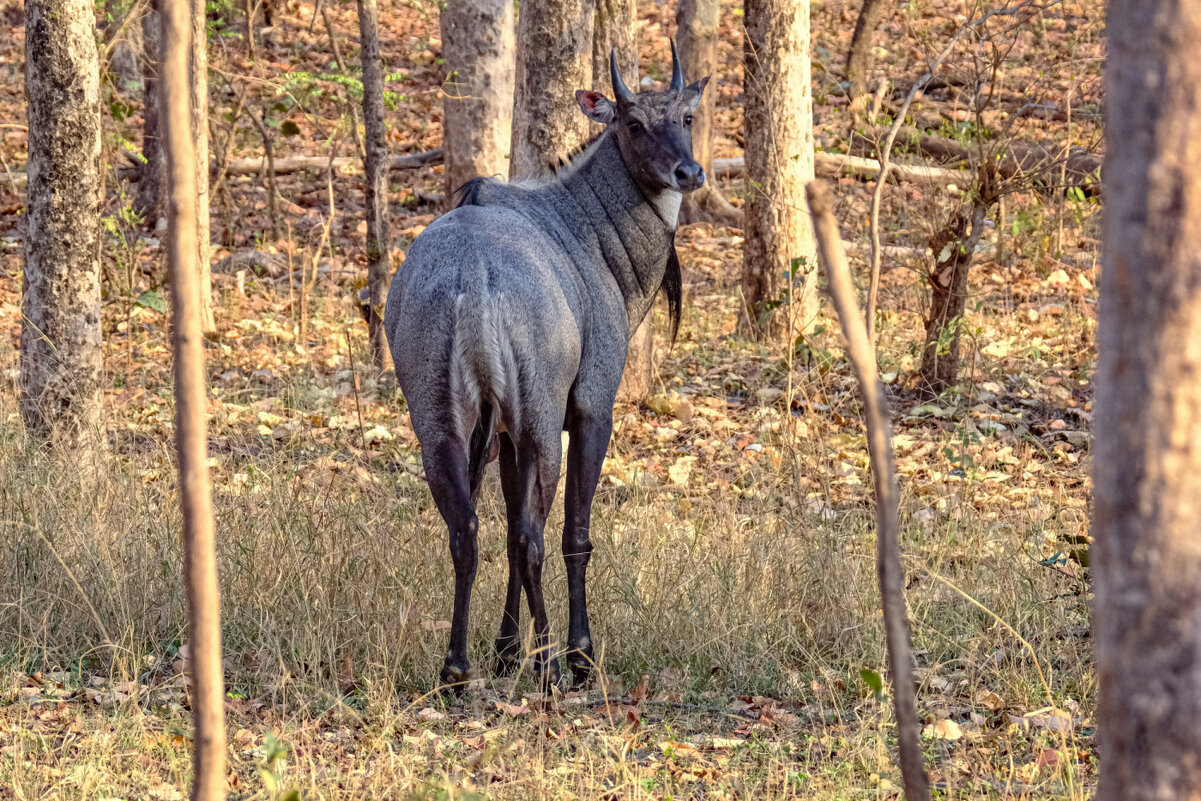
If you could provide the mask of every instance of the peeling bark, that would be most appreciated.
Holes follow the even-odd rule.
[[[923,356],[920,370],[921,390],[925,395],[936,396],[957,383],[959,364],[959,342],[967,295],[967,279],[976,248],[983,234],[986,205],[978,202],[972,205],[970,218],[960,211],[949,225],[937,233],[930,242],[935,263],[928,277],[932,292],[930,308],[927,318]]]
[[[1110,144],[1105,163],[1106,200],[1098,346],[1094,475],[1095,596],[1093,615],[1099,688],[1098,730],[1101,759],[1097,801],[1181,801],[1201,799],[1201,520],[1201,179],[1201,63],[1195,49],[1201,38],[1201,4],[1184,0],[1113,0],[1109,12],[1109,59],[1106,71],[1105,135]]]
[[[588,139],[589,124],[574,99],[575,90],[590,86],[593,42],[593,3],[589,0],[544,0],[522,5],[519,17],[515,97],[511,145],[510,177],[522,178],[540,175],[564,161]]]
[[[100,207],[102,187],[100,164],[101,137],[99,64],[96,46],[94,6],[86,0],[27,0],[25,7],[26,41],[26,91],[28,99],[28,196],[22,312],[20,382],[22,416],[28,431],[37,438],[60,447],[85,450],[103,447],[99,391],[102,367],[100,312]]]
[[[390,367],[391,361],[383,324],[383,311],[391,273],[389,259],[388,182],[389,169],[385,135],[383,72],[378,33],[378,12],[375,0],[359,0],[358,9],[362,47],[361,54],[364,94],[363,101],[365,140],[366,205],[369,309],[368,316],[369,336],[374,367],[381,371]]]
[[[512,0],[450,0],[439,17],[448,72],[444,98],[445,208],[453,207],[455,190],[476,176],[508,176],[514,93],[515,65],[515,20]]]
[[[692,127],[693,156],[704,170],[708,179],[702,188],[685,196],[681,203],[680,224],[708,221],[739,227],[743,225],[743,213],[727,201],[715,183],[711,152],[717,91],[716,81],[711,81],[694,116]],[[677,16],[677,46],[686,79],[692,81],[716,74],[717,60],[717,32],[720,10],[719,0],[680,0]]]
[[[805,184],[814,179],[814,153],[810,61],[809,0],[746,0],[745,79],[745,109],[746,167],[750,193],[746,212],[743,277],[744,309],[740,327],[749,336],[788,330],[790,334],[812,327],[817,311],[816,246],[804,191]],[[786,277],[796,259],[796,279],[790,291]],[[772,308],[787,301],[791,295],[787,316]]]

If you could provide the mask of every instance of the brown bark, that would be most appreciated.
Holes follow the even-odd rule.
[[[975,249],[983,233],[986,206],[978,201],[971,208],[971,217],[960,211],[949,225],[935,234],[930,243],[935,262],[928,277],[932,292],[930,307],[926,323],[925,341],[920,372],[922,393],[934,397],[955,384],[958,376],[960,335],[967,296],[967,280]]]
[[[154,1],[142,21],[143,45],[143,133],[142,154],[146,161],[141,166],[135,209],[144,219],[148,227],[153,228],[164,210],[164,189],[166,178],[166,163],[160,140],[159,86],[160,48],[160,34],[161,24],[157,0]]]
[[[574,99],[574,91],[592,85],[591,68],[593,40],[593,3],[589,0],[543,0],[522,5],[518,20],[515,96],[511,145],[510,177],[527,177],[539,175],[563,162],[587,140],[590,126]]]
[[[591,88],[609,97],[613,96],[609,65],[610,52],[614,51],[624,80],[629,87],[639,87],[639,69],[636,36],[634,26],[636,11],[634,0],[598,0],[593,24],[592,71]],[[653,315],[648,313],[635,331],[630,341],[625,365],[617,397],[621,401],[638,403],[649,396],[653,382],[653,364],[654,344]]]
[[[99,391],[102,367],[100,313],[100,209],[102,186],[100,167],[101,130],[99,65],[95,39],[94,6],[86,0],[27,0],[25,5],[26,55],[26,92],[28,100],[28,191],[20,361],[21,413],[28,431],[40,440],[66,448],[87,450],[103,448]]]
[[[189,95],[197,194],[196,222],[197,230],[197,256],[199,264],[199,299],[202,329],[206,334],[216,329],[212,295],[210,262],[211,250],[209,177],[208,66],[205,0],[190,0],[192,33],[189,63]]]
[[[195,117],[188,111],[189,87],[194,85],[187,43],[194,30],[188,0],[162,0],[164,57],[162,75],[165,145],[169,166],[169,193],[167,255],[171,275],[176,418],[176,446],[179,466],[184,545],[184,576],[187,589],[191,654],[194,776],[191,797],[194,801],[214,801],[225,798],[225,754],[224,691],[221,654],[220,609],[208,464],[205,414],[206,396],[202,318],[197,213],[200,207],[196,182]]]
[[[848,52],[847,60],[846,77],[850,85],[849,93],[853,102],[867,95],[868,87],[867,78],[871,63],[871,42],[873,34],[878,27],[885,7],[884,0],[864,0],[861,8]]]
[[[651,394],[654,383],[654,336],[653,315],[649,313],[635,331],[629,342],[626,362],[617,396],[617,400],[638,404]]]
[[[615,51],[619,67],[628,86],[638,92],[639,82],[639,71],[637,45],[634,23],[636,18],[636,0],[595,0],[596,4],[593,26],[591,89],[612,98],[613,92],[610,83],[609,59],[611,50]]]
[[[814,178],[814,152],[810,65],[809,0],[746,0],[745,77],[745,157],[750,195],[746,210],[743,277],[744,311],[740,327],[750,336],[787,330],[791,333],[811,327],[817,314],[816,271],[816,249],[803,186]],[[790,289],[785,275],[792,273],[794,263],[796,279]],[[784,302],[787,316],[771,309]]]
[[[1097,801],[1180,801],[1201,799],[1201,518],[1201,224],[1201,184],[1196,170],[1201,153],[1201,63],[1194,54],[1201,37],[1201,4],[1184,0],[1114,0],[1109,7],[1109,59],[1106,71],[1105,134],[1110,144],[1105,165],[1106,205],[1098,346],[1094,519],[1096,590],[1093,615],[1099,685],[1098,726],[1101,764]]]
[[[513,3],[509,0],[451,0],[441,13],[440,22],[448,76],[445,84],[443,138],[446,184],[443,203],[448,209],[455,201],[455,190],[476,176],[508,176],[515,79],[515,24]]]
[[[878,377],[875,351],[857,304],[851,272],[841,245],[838,224],[833,212],[833,201],[825,185],[815,182],[808,185],[807,197],[813,216],[816,236],[826,269],[829,290],[848,344],[847,350],[860,390],[875,490],[877,529],[877,568],[898,731],[899,764],[902,770],[906,801],[922,801],[930,798],[929,781],[922,763],[919,720],[917,716],[909,625],[904,597],[905,578],[899,549],[899,493],[891,435],[891,421],[887,401]]]
[[[739,227],[743,224],[742,212],[730,204],[721,193],[714,180],[711,151],[717,88],[714,80],[705,92],[695,113],[691,131],[694,158],[704,169],[708,179],[702,188],[685,196],[681,205],[680,224],[708,221]],[[720,0],[680,0],[677,16],[677,46],[685,76],[690,82],[715,74],[717,65],[717,31],[720,12]]]
[[[383,371],[391,365],[383,324],[383,314],[390,274],[389,259],[388,187],[388,160],[385,137],[383,86],[383,69],[378,36],[378,12],[375,0],[358,0],[364,97],[363,104],[366,151],[365,165],[369,311],[368,326],[374,368]]]

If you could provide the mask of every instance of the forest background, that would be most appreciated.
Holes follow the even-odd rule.
[[[621,406],[594,517],[591,593],[605,681],[585,695],[543,698],[525,680],[488,682],[464,701],[432,697],[453,586],[442,527],[421,478],[420,456],[395,384],[373,369],[358,293],[366,281],[364,186],[353,133],[360,96],[354,7],[289,2],[249,41],[242,9],[212,4],[209,15],[215,330],[209,339],[210,428],[230,699],[231,785],[243,797],[278,797],[293,789],[321,798],[413,793],[415,797],[889,797],[898,784],[878,685],[884,671],[866,449],[853,383],[828,311],[797,338],[757,341],[740,332],[743,232],[736,226],[697,222],[679,231],[686,309],[678,341],[658,347],[649,396]],[[915,174],[885,188],[881,215],[885,257],[877,325],[879,359],[896,416],[905,556],[927,759],[935,786],[953,797],[1086,798],[1095,779],[1095,682],[1088,636],[1088,498],[1099,183],[1070,177],[1071,157],[1100,152],[1102,4],[1084,1],[1028,10],[982,40],[967,37],[913,104],[894,161],[958,172]],[[141,5],[97,7],[104,65],[104,418],[114,462],[102,488],[30,442],[20,428],[16,394],[25,160],[24,31],[19,4],[0,11],[0,187],[0,363],[8,379],[0,392],[0,554],[0,664],[0,783],[18,797],[177,797],[189,774],[183,664],[186,658],[161,231],[134,212],[142,126]],[[958,2],[917,3],[886,13],[873,42],[875,100],[865,120],[851,112],[842,67],[858,8],[828,1],[812,5],[815,138],[819,152],[868,155],[916,79],[982,9]],[[390,154],[415,156],[389,176],[393,264],[438,212],[446,190],[438,159],[445,81],[437,7],[396,1],[380,9]],[[970,253],[958,379],[931,397],[920,375],[932,281],[949,260],[940,234],[980,197],[970,157],[1033,142],[1048,156],[1025,166],[987,209]],[[723,4],[718,40],[714,158],[742,156],[742,9]],[[504,587],[503,511],[491,479],[483,494],[481,563],[472,639],[485,654]],[[636,25],[641,73],[654,87],[669,74],[675,5],[642,3]],[[835,168],[842,233],[864,270],[873,183]],[[713,176],[736,209],[749,193],[734,161],[721,161]],[[546,583],[553,609],[565,608],[562,566],[552,559]],[[322,159],[333,168],[287,169],[293,156]],[[262,170],[264,138],[273,148],[274,182]]]

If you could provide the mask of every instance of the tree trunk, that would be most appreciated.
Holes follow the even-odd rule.
[[[197,255],[199,263],[199,298],[202,331],[209,333],[216,329],[211,286],[210,252],[209,143],[208,110],[209,100],[207,70],[206,0],[191,0],[192,37],[190,46],[189,81],[191,125],[194,146],[195,180],[197,195],[196,219],[197,237]]]
[[[709,85],[694,116],[691,132],[694,158],[704,170],[708,179],[701,189],[684,196],[680,213],[680,224],[708,221],[739,227],[743,224],[743,213],[727,201],[717,186],[712,168],[712,154],[713,124],[716,106],[717,80],[712,80]],[[720,9],[720,0],[680,0],[677,16],[677,46],[686,80],[693,81],[715,73],[717,66],[717,32]]]
[[[201,291],[197,213],[201,206],[196,182],[195,115],[188,111],[189,88],[195,85],[194,64],[190,70],[188,38],[196,33],[188,0],[162,0],[164,56],[162,76],[165,148],[169,164],[170,193],[167,255],[172,285],[172,309],[175,362],[176,446],[179,465],[184,544],[184,575],[188,598],[192,713],[194,725],[193,748],[194,777],[191,798],[195,801],[215,801],[225,798],[225,765],[224,689],[221,651],[220,604],[215,557],[215,543],[206,442],[206,383],[200,297]]]
[[[68,449],[89,450],[103,448],[99,391],[102,367],[100,304],[100,208],[102,188],[100,165],[101,132],[99,72],[93,3],[82,0],[27,0],[25,7],[26,53],[26,90],[28,101],[28,191],[20,359],[21,412],[29,433],[42,440]]]
[[[439,17],[448,72],[444,102],[443,142],[446,184],[443,206],[448,209],[453,207],[455,191],[470,179],[479,176],[508,175],[515,78],[515,24],[513,3],[509,0],[450,0]]]
[[[640,403],[650,395],[654,384],[654,336],[653,315],[648,313],[629,341],[626,363],[617,395],[618,400],[635,404]]]
[[[847,58],[846,77],[850,85],[849,94],[853,102],[862,104],[862,100],[868,93],[868,74],[871,63],[871,47],[872,37],[880,22],[885,6],[884,0],[864,0],[853,34]]]
[[[510,177],[537,176],[567,160],[589,137],[589,124],[576,103],[574,91],[592,85],[591,69],[593,42],[593,3],[589,0],[543,0],[524,4],[519,15],[516,77],[511,149]]]
[[[925,341],[920,372],[922,394],[935,397],[955,384],[958,376],[961,323],[966,304],[968,276],[975,249],[983,233],[986,205],[978,202],[973,204],[970,219],[960,211],[951,223],[932,238],[930,244],[936,261],[928,277],[933,292],[926,324]]]
[[[610,52],[614,51],[624,80],[629,87],[639,87],[639,71],[637,45],[634,23],[636,18],[636,0],[597,0],[593,35],[591,88],[609,97],[613,96],[609,64]],[[649,395],[653,382],[653,355],[654,347],[653,314],[648,313],[634,333],[629,343],[626,362],[617,397],[621,401],[638,404]]]
[[[1201,37],[1201,4],[1179,0],[1114,0],[1109,7],[1109,59],[1106,71],[1106,141],[1122,145],[1108,147],[1105,166],[1106,204],[1098,347],[1094,516],[1096,591],[1093,616],[1099,686],[1098,725],[1101,765],[1097,801],[1170,801],[1201,798],[1201,508],[1201,225],[1201,182],[1196,171],[1201,139],[1201,66],[1194,52]]]
[[[149,228],[153,229],[164,210],[164,188],[166,177],[166,160],[160,141],[159,84],[159,73],[161,60],[159,3],[155,0],[142,20],[143,46],[143,135],[142,154],[146,161],[141,165],[136,203],[136,209],[143,218]]]
[[[745,0],[745,159],[750,194],[746,213],[743,274],[744,310],[741,322],[743,331],[751,336],[788,330],[790,337],[812,326],[817,313],[816,247],[803,186],[814,178],[813,118],[810,79],[809,0]],[[772,310],[781,304],[787,315]],[[794,276],[790,289],[787,276]]]
[[[637,43],[634,25],[636,17],[636,0],[597,0],[593,26],[591,88],[609,97],[614,96],[611,84],[609,62],[611,50],[615,51],[619,67],[628,86],[638,92],[639,82],[639,72]]]
[[[389,279],[388,164],[385,136],[383,88],[383,70],[378,37],[378,13],[375,0],[357,0],[362,47],[361,54],[364,93],[363,102],[366,153],[365,166],[369,309],[368,316],[369,337],[374,368],[381,371],[391,366],[383,324],[383,314]]]

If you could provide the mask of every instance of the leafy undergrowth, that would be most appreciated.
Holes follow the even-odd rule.
[[[215,260],[254,248],[275,258],[243,277],[216,270],[218,329],[209,339],[210,431],[227,660],[231,793],[238,798],[592,798],[886,799],[898,793],[891,709],[876,693],[886,669],[875,578],[871,483],[858,402],[835,323],[824,310],[812,333],[793,343],[750,343],[737,335],[741,232],[701,223],[679,232],[687,304],[678,341],[658,349],[658,389],[645,406],[620,405],[593,517],[589,597],[601,680],[583,694],[538,694],[529,678],[493,679],[487,662],[507,579],[499,482],[490,474],[481,495],[481,557],[468,641],[481,680],[460,697],[437,694],[453,587],[444,529],[423,482],[420,452],[392,378],[369,369],[357,294],[363,282],[360,177],[281,174],[283,237],[274,238],[261,179],[241,176],[214,190]],[[972,272],[960,386],[934,401],[916,397],[929,236],[954,197],[941,188],[907,183],[885,193],[886,241],[912,248],[910,258],[886,262],[880,317],[880,362],[894,412],[907,576],[926,759],[941,798],[1088,798],[1096,777],[1092,722],[1095,694],[1088,630],[1088,473],[1096,288],[1097,206],[1083,199],[1018,193],[985,238]],[[114,171],[108,199],[105,267],[106,463],[98,473],[32,448],[16,412],[23,194],[0,178],[0,367],[8,378],[0,395],[0,798],[176,798],[185,791],[190,769],[178,499],[173,470],[170,356],[159,240],[129,213],[129,192]],[[291,3],[248,62],[236,25],[214,21],[214,111],[232,111],[239,91],[278,128],[280,154],[348,155],[348,82],[320,77],[333,63],[311,3]],[[1087,2],[1071,14],[1048,15],[1014,47],[1012,85],[1040,71],[1046,107],[1076,104],[1076,115],[1022,117],[1023,135],[1080,143],[1095,135],[1099,20]],[[394,102],[388,140],[395,152],[429,149],[441,143],[437,15],[419,3],[400,3],[381,22]],[[884,23],[878,62],[900,86],[953,30],[958,5],[934,2]],[[832,76],[851,30],[842,4],[814,4],[818,143],[838,145],[844,105]],[[392,173],[394,257],[435,217],[440,167]],[[732,11],[723,23],[715,155],[738,155],[740,18]],[[119,74],[105,94],[130,106],[107,122],[106,156],[116,165],[137,134],[137,91]],[[640,8],[644,72],[663,77],[674,6]],[[5,120],[22,118],[20,26],[0,43],[0,106]],[[870,185],[849,177],[837,182],[845,238],[862,244]],[[562,562],[551,559],[545,577],[553,632],[564,632],[567,596]],[[950,88],[921,104],[954,128],[963,111]],[[240,118],[229,150],[234,157],[259,153],[256,128]],[[23,130],[3,126],[0,157],[23,163]],[[333,27],[351,51],[352,6],[332,6]],[[737,205],[746,188],[737,180],[722,187]],[[229,122],[214,118],[216,148]],[[563,525],[557,506],[546,531]]]

